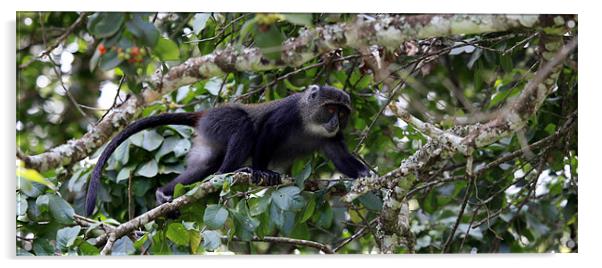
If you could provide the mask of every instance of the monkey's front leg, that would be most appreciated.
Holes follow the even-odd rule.
[[[266,170],[254,169],[250,167],[244,167],[237,170],[236,172],[245,172],[251,174],[251,183],[260,186],[272,186],[281,184],[281,174],[270,170]]]

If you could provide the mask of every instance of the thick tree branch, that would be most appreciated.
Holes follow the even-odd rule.
[[[123,103],[109,115],[79,139],[70,140],[65,144],[55,147],[46,152],[37,155],[29,156],[22,154],[16,156],[25,162],[26,167],[35,169],[43,172],[58,167],[68,165],[85,158],[94,152],[98,148],[108,141],[113,134],[128,124],[130,120],[136,116],[138,109],[142,104],[140,100],[134,96],[130,96],[130,98]]]
[[[203,56],[189,59],[183,63],[173,67],[165,74],[158,71],[151,81],[153,90],[145,91],[145,100],[149,102],[184,85],[190,84],[199,80],[221,75],[228,72],[241,71],[264,71],[288,66],[295,67],[300,66],[321,54],[339,48],[348,47],[360,49],[375,45],[390,49],[397,49],[403,42],[408,40],[464,34],[474,34],[506,31],[516,29],[537,29],[543,27],[561,27],[565,21],[574,20],[572,16],[557,15],[567,19],[553,20],[555,16],[543,15],[383,15],[375,16],[359,15],[351,22],[323,26],[305,30],[299,33],[298,37],[290,38],[282,44],[280,58],[276,59],[269,59],[263,55],[259,48],[229,47]]]
[[[457,151],[463,154],[468,154],[469,149],[467,145],[462,142],[462,137],[448,131],[443,130],[430,123],[424,122],[415,117],[408,112],[400,108],[397,105],[393,104],[388,106],[393,113],[398,117],[419,131],[424,135],[436,140],[441,143],[453,148]]]

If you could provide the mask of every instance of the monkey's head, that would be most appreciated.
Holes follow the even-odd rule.
[[[302,103],[302,113],[306,127],[312,134],[323,137],[334,137],[340,130],[344,129],[348,122],[349,115],[351,111],[351,104],[349,95],[344,91],[328,86],[310,85],[303,94]]]

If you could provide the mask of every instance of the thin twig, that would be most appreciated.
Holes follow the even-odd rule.
[[[517,47],[527,42],[532,39],[538,35],[539,35],[539,32],[536,32],[521,41],[517,43],[513,46],[505,50],[502,54],[503,55],[507,54],[507,53],[511,52]]]
[[[186,41],[186,42],[183,43],[199,43],[203,42],[210,41],[219,37],[224,34],[224,33],[227,29],[229,27],[234,23],[250,14],[251,13],[247,13],[240,16],[229,22],[229,23],[222,27],[219,33],[211,37],[202,39]]]
[[[124,74],[121,78],[118,86],[117,91],[114,98],[113,103],[109,109],[104,113],[98,121],[98,123],[102,121],[116,105],[117,104],[117,100],[120,94],[120,91],[124,81],[125,81],[126,75]]]
[[[134,208],[133,191],[132,187],[133,183],[133,176],[130,174],[128,177],[127,195],[128,199],[128,220],[130,220],[134,218],[134,212],[135,214]]]
[[[175,38],[185,25],[192,19],[195,14],[196,13],[190,13],[187,17],[182,20],[176,27],[173,32],[169,37],[170,40],[174,40]]]
[[[335,252],[327,245],[317,242],[308,240],[296,239],[285,237],[280,237],[264,236],[263,238],[257,237],[253,237],[250,241],[259,242],[264,242],[281,243],[290,244],[298,246],[305,246],[315,248],[322,251],[327,254],[334,254]],[[232,240],[237,241],[245,241],[233,236]],[[231,238],[224,236],[220,238],[223,240],[228,240]]]
[[[51,46],[47,48],[41,53],[39,57],[47,56],[53,50],[67,38],[75,29],[78,26],[83,22],[85,17],[88,13],[86,12],[82,12],[73,24],[71,24],[63,34],[56,39],[55,43]],[[42,30],[44,31],[43,27]]]
[[[471,184],[474,183],[474,176],[470,175],[469,174],[473,173],[467,170],[466,173],[466,178],[468,182],[466,189],[466,192],[463,199],[461,208],[453,227],[442,249],[442,253],[446,253],[449,252],[449,249],[454,236],[457,229],[462,219],[462,217],[466,208],[471,192]]]
[[[338,245],[333,248],[333,251],[336,252],[343,248],[345,246],[352,241],[363,236],[366,232],[368,230],[372,231],[371,225],[372,225],[377,222],[377,219],[375,218],[367,224],[366,224],[358,230],[358,231],[348,238],[339,243]]]
[[[471,218],[471,220],[467,228],[467,230],[461,242],[459,249],[462,250],[464,244],[466,239],[469,235],[471,225],[473,224],[476,216],[478,212],[480,207],[476,207],[473,212]]]

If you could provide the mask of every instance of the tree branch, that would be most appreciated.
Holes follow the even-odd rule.
[[[327,254],[335,254],[335,252],[327,245],[313,241],[307,240],[296,239],[285,237],[280,237],[264,236],[263,238],[255,237],[252,238],[251,241],[260,242],[268,242],[281,243],[290,244],[298,246],[305,246],[315,248],[322,251]],[[232,240],[237,241],[244,241],[233,236]],[[223,240],[228,240],[229,237],[224,236],[220,238]]]
[[[241,48],[229,46],[224,49],[215,51],[211,54],[189,59],[180,65],[174,66],[165,74],[158,70],[155,74],[151,82],[153,90],[146,90],[144,95],[145,101],[149,102],[184,85],[191,84],[199,80],[221,75],[225,73],[239,71],[263,71],[275,69],[287,66],[294,67],[300,66],[321,54],[339,48],[348,47],[358,49],[374,45],[378,45],[390,49],[396,49],[407,40],[447,36],[459,34],[472,34],[507,31],[514,29],[522,29],[560,26],[546,15],[389,15],[379,15],[374,17],[365,15],[359,15],[351,22],[328,25],[305,30],[299,33],[298,37],[289,38],[282,45],[279,59],[269,59],[265,57],[259,48]],[[573,16],[569,16],[565,21],[571,20]]]
[[[138,112],[138,108],[143,104],[135,95],[130,97],[102,121],[95,126],[80,138],[68,141],[67,143],[53,148],[46,152],[37,155],[29,156],[24,154],[16,155],[24,162],[26,167],[35,169],[42,172],[61,166],[68,165],[85,158],[91,154],[98,148],[108,141],[113,134],[128,124],[131,119],[135,117]]]

